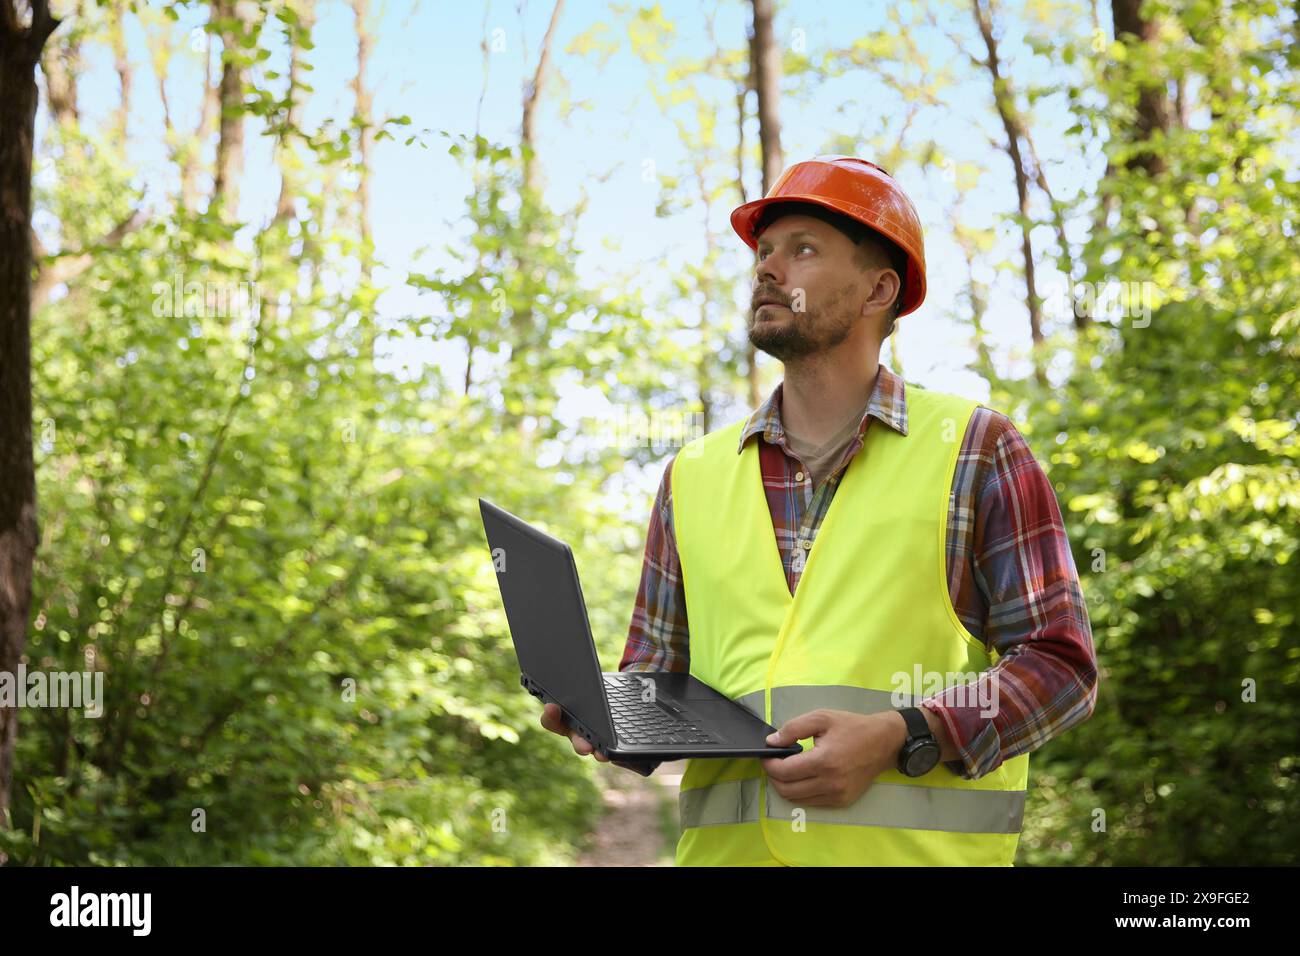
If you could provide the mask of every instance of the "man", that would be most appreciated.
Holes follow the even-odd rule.
[[[620,670],[688,670],[779,728],[772,745],[801,741],[805,752],[782,760],[689,760],[682,782],[678,865],[1012,865],[1021,827],[1030,752],[1092,714],[1098,675],[1089,621],[1053,488],[1015,426],[1004,415],[959,397],[908,387],[877,359],[896,318],[916,310],[925,296],[925,267],[920,217],[895,180],[874,164],[852,157],[820,157],[788,168],[767,196],[733,211],[733,228],[757,253],[748,331],[751,343],[784,363],[784,379],[751,417],[690,442],[666,467],[649,526],[641,584]],[[550,707],[542,725],[567,734]],[[585,739],[571,734],[575,751],[592,753]]]

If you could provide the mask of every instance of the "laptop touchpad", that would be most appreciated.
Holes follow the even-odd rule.
[[[698,714],[701,718],[713,721],[735,720],[737,716],[735,705],[728,701],[708,700],[692,700],[690,706],[692,711]]]

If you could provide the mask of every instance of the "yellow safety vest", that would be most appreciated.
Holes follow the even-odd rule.
[[[689,622],[690,673],[776,726],[819,707],[868,714],[894,708],[893,693],[912,705],[942,687],[969,682],[997,659],[961,623],[949,599],[944,540],[952,481],[966,428],[977,402],[911,387],[907,392],[909,432],[906,436],[874,422],[846,471],[809,554],[794,596],[789,592],[762,484],[758,440],[736,453],[743,421],[700,437],[681,449],[672,468],[674,530],[683,574]],[[679,797],[681,833],[676,853],[677,865],[1012,865],[1019,838],[1028,778],[1028,754],[1022,754],[975,781],[957,776],[941,762],[920,778],[886,770],[855,803],[842,808],[796,807],[778,794],[756,759],[688,759]]]

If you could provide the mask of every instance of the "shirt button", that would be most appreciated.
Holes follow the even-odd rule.
[[[801,547],[806,550],[810,550],[812,546],[811,540],[807,539],[803,539],[799,542]]]
[[[800,470],[796,475],[796,481],[804,481],[804,473]]]

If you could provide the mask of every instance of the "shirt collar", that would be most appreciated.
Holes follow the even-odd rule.
[[[865,431],[869,418],[873,417],[904,436],[908,435],[904,380],[880,363],[875,384],[859,428],[859,437]],[[782,443],[785,434],[780,415],[784,381],[778,384],[765,402],[752,413],[741,432],[737,452],[743,451],[745,444],[752,435],[761,434],[764,440],[772,444]]]

